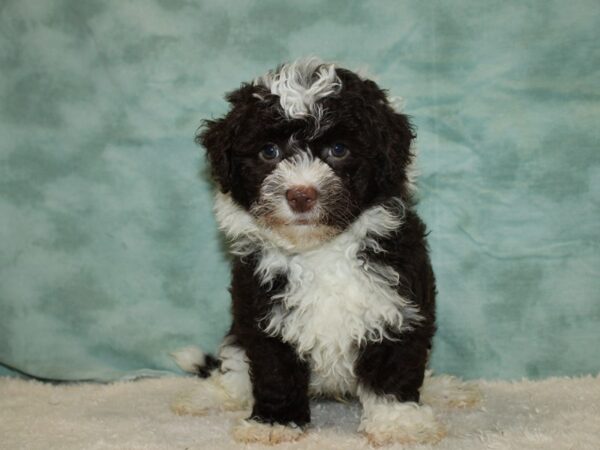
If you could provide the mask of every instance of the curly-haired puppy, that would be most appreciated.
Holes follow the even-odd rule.
[[[374,82],[345,69],[310,58],[285,64],[226,95],[232,107],[224,117],[206,121],[196,140],[205,147],[218,190],[215,209],[220,228],[231,241],[233,322],[216,360],[190,350],[175,355],[180,364],[211,377],[198,397],[181,400],[173,406],[179,413],[194,412],[198,404],[229,409],[252,408],[251,416],[233,430],[237,441],[277,442],[297,439],[310,421],[309,398],[317,396],[357,396],[364,408],[359,429],[373,442],[435,442],[444,434],[430,407],[418,404],[435,326],[435,282],[426,244],[426,227],[415,212],[411,174],[413,130],[407,117],[393,109],[385,92]]]

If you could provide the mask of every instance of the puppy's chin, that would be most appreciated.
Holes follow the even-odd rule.
[[[273,222],[263,222],[262,225],[268,228],[275,234],[284,240],[294,251],[304,251],[311,250],[318,247],[338,235],[341,231],[339,228],[324,224],[316,223],[311,223],[303,219],[299,219],[291,223]]]

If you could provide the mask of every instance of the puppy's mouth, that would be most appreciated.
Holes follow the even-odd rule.
[[[306,219],[296,219],[290,224],[293,225],[307,225],[305,226],[313,225],[317,225],[317,223],[313,221]]]
[[[297,217],[281,217],[276,214],[270,214],[265,216],[259,217],[259,221],[272,228],[290,227],[297,226],[309,227],[311,226],[316,227],[326,225],[319,218],[312,215],[308,216],[302,215],[297,215]]]
[[[292,213],[292,217],[286,223],[290,225],[309,226],[314,226],[323,225],[321,218],[319,215],[312,213]]]
[[[317,220],[299,218],[291,221],[270,221],[267,226],[274,233],[285,241],[289,245],[296,250],[309,250],[315,248],[339,234],[341,230]]]

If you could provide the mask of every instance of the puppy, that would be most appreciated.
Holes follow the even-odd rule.
[[[219,351],[219,361],[188,350],[175,355],[181,366],[211,376],[205,389],[194,398],[183,399],[173,406],[178,413],[190,413],[201,402],[206,408],[251,409],[250,417],[234,429],[234,438],[244,442],[278,442],[298,439],[310,420],[309,397],[357,397],[364,407],[359,429],[373,444],[436,442],[444,434],[429,406],[420,405],[420,392],[435,329],[435,279],[429,259],[425,227],[414,208],[411,141],[416,137],[407,116],[395,111],[383,90],[374,82],[341,67],[311,58],[287,63],[226,95],[231,107],[224,117],[205,122],[196,139],[205,148],[217,189],[215,211],[220,228],[231,242],[233,323]]]

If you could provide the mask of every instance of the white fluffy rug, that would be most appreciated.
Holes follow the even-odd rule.
[[[202,417],[174,415],[168,405],[180,392],[192,390],[198,383],[197,379],[173,377],[114,383],[109,385],[87,384],[58,386],[9,378],[0,378],[0,449],[249,449],[272,448],[256,444],[244,446],[233,442],[230,430],[243,413],[215,413]],[[434,405],[438,418],[448,426],[448,436],[435,446],[414,446],[413,449],[545,449],[600,450],[600,376],[579,378],[553,378],[541,381],[501,382],[476,381],[484,397],[475,408],[452,409]],[[359,405],[352,403],[317,402],[313,404],[313,423],[305,437],[297,442],[277,445],[275,449],[370,449],[365,437],[356,433],[360,416]],[[385,448],[403,448],[398,445]]]

